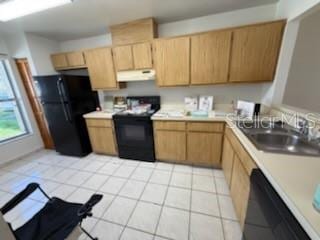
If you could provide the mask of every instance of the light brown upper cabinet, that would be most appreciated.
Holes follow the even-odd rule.
[[[66,54],[69,67],[84,67],[86,64],[83,52],[71,52]]]
[[[118,46],[113,48],[113,56],[117,71],[135,70],[144,69],[148,69],[152,68],[152,61],[151,44],[149,43],[140,43],[142,44],[138,44],[123,46]]]
[[[152,60],[152,56],[151,43],[143,43],[139,44],[136,44],[132,46],[133,57],[134,61],[134,65],[135,69],[149,69],[153,67]]]
[[[66,68],[68,67],[68,63],[67,59],[66,54],[62,53],[58,54],[52,54],[51,56],[51,60],[53,65],[55,69],[59,70],[60,69]]]
[[[100,89],[118,89],[119,86],[116,80],[115,72],[112,55],[111,48],[99,48],[95,49],[89,50],[85,52],[86,61],[91,83],[91,87],[95,90]]]
[[[53,54],[51,56],[51,60],[53,65],[56,70],[63,70],[81,68],[85,68],[86,66],[86,64],[83,52],[81,51],[74,51],[76,52],[72,52]]]
[[[155,40],[153,43],[153,56],[156,73],[157,82],[158,86],[162,87],[171,86],[180,86],[189,85],[190,81],[190,37],[181,37],[179,38],[163,39]]]
[[[113,50],[113,55],[115,64],[118,71],[133,70],[134,68],[133,60],[132,47],[133,46],[130,45],[126,46],[122,46],[114,47]]]
[[[285,24],[284,20],[276,22],[239,28],[233,31],[233,37],[230,70],[230,82],[250,82],[273,81],[277,63],[280,48],[282,40],[283,31]]]
[[[212,84],[219,83],[226,83],[228,80],[228,75],[230,55],[232,32],[230,31],[217,31],[215,32],[211,32],[209,33],[196,35],[191,37],[191,84],[194,85]]]

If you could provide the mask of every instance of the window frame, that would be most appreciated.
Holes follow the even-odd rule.
[[[4,71],[7,76],[8,81],[10,89],[11,89],[13,97],[11,98],[4,99],[0,99],[0,103],[7,102],[13,102],[15,103],[17,108],[20,115],[20,117],[24,127],[24,132],[18,135],[0,140],[0,145],[4,144],[11,141],[28,135],[31,133],[29,123],[27,119],[27,114],[24,110],[24,106],[23,106],[21,97],[18,95],[21,95],[19,91],[18,84],[13,82],[14,80],[12,74],[10,73],[8,68],[11,67],[10,64],[9,60],[4,58],[0,59],[0,64],[2,64],[4,69]]]

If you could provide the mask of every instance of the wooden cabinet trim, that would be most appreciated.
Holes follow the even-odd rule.
[[[102,127],[111,128],[113,125],[112,120],[100,119],[86,119],[87,126],[90,127]]]
[[[185,131],[186,129],[186,122],[180,121],[158,121],[154,122],[154,128],[157,130],[166,130],[181,131]]]
[[[195,122],[187,122],[187,130],[190,132],[194,131],[197,132],[213,132],[222,133],[224,130],[224,123],[213,123]]]

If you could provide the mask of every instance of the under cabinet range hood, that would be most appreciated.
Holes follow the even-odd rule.
[[[117,72],[117,81],[120,82],[125,82],[140,81],[155,80],[155,70],[151,69],[148,69],[144,70],[126,71]]]

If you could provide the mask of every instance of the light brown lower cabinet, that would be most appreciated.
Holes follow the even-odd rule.
[[[156,158],[159,160],[204,166],[217,167],[221,167],[221,153],[223,134],[224,124],[222,123],[187,122],[181,121],[154,121],[154,127]]]
[[[114,131],[112,122],[111,120],[99,119],[88,119],[86,120],[90,141],[92,146],[93,152],[101,154],[106,154],[115,155],[117,154],[117,150]]]
[[[156,157],[159,160],[171,161],[176,162],[186,162],[186,133],[182,131],[164,130],[156,130],[155,135]]]
[[[222,154],[222,168],[224,172],[226,180],[229,185],[231,184],[232,177],[232,173],[234,161],[234,151],[230,142],[228,138],[225,135],[224,140]]]
[[[220,133],[198,132],[188,132],[187,141],[187,161],[199,165],[210,166],[217,167],[221,167],[221,160],[222,134]]]
[[[232,176],[230,188],[231,190],[231,195],[234,205],[236,213],[237,216],[240,222],[241,228],[243,228],[246,215],[247,207],[249,198],[250,186],[250,178],[237,155],[235,155],[234,160],[234,166],[232,172]]]
[[[226,127],[225,136],[223,147],[222,166],[224,172],[228,183],[230,188],[231,196],[234,204],[235,210],[241,226],[243,228],[246,216],[246,213],[249,199],[250,189],[250,176],[253,169],[258,167],[257,166],[254,161],[246,151],[236,136],[235,136],[230,128]]]

